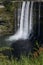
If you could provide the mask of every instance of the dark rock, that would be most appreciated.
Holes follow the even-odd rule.
[[[25,55],[28,56],[28,54],[32,51],[33,45],[33,43],[31,41],[27,40],[19,40],[17,41],[12,43],[11,48],[13,48],[12,53],[14,57],[18,57],[18,59],[21,55]]]

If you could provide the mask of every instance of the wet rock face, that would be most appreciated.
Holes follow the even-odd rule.
[[[43,47],[43,23],[41,21],[40,28],[40,34],[38,40],[38,41],[41,47]]]
[[[31,41],[27,40],[19,40],[17,41],[13,43],[12,43],[11,47],[15,50],[12,51],[12,54],[15,56],[13,57],[18,57],[18,58],[23,54],[28,56],[28,53],[32,51],[32,47],[33,45]]]
[[[43,2],[34,2],[34,6],[35,10],[34,11],[34,15],[36,12],[36,16],[34,16],[36,21],[35,25],[34,26],[34,30],[35,28],[34,32],[34,36],[35,36],[37,41],[38,41],[40,46],[43,46]],[[40,16],[40,17],[39,18],[39,16]]]

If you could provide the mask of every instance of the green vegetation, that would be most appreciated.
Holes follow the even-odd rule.
[[[6,35],[6,34],[8,35],[8,34],[13,34],[14,33],[14,30],[13,29],[15,29],[14,27],[15,27],[15,14],[16,14],[16,17],[17,17],[17,13],[15,13],[15,10],[18,11],[18,7],[20,5],[19,2],[11,2],[11,0],[4,0],[2,2],[4,7],[3,8],[0,8],[0,21],[5,21],[3,22],[4,24],[3,25],[0,25],[0,33],[1,35]],[[19,21],[16,19],[16,22]],[[5,22],[5,23],[4,22]]]
[[[28,58],[24,56],[22,56],[20,60],[17,61],[16,59],[7,60],[9,59],[7,57],[2,55],[1,57],[0,55],[0,65],[43,65],[43,53],[41,53],[38,57],[34,58],[29,58],[28,56]]]
[[[3,25],[0,25],[0,31],[1,29],[0,33],[1,35],[5,35],[11,33],[9,34],[13,34],[13,26],[14,22],[13,24],[14,20],[14,12],[15,8],[14,4],[7,0],[4,0],[2,1],[4,8],[0,8],[0,21],[3,21]],[[4,22],[5,22],[5,23],[4,24]]]
[[[17,58],[13,58],[13,57],[12,55],[10,60],[8,57],[9,56],[3,55],[4,54],[0,53],[0,65],[43,65],[43,52],[41,52],[39,56],[35,57],[33,56],[29,57],[28,55],[28,57],[24,56],[21,56],[21,57],[18,61]],[[11,50],[11,48],[7,47],[2,47],[1,46],[0,51],[7,49]]]

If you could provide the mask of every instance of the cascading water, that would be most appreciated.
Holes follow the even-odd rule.
[[[32,14],[33,6],[33,2],[31,2],[31,8],[30,6],[30,2],[28,0],[27,2],[23,1],[21,14],[20,24],[20,28],[18,29],[17,33],[9,37],[7,40],[11,41],[15,41],[21,39],[25,39],[23,40],[28,39],[29,36],[31,32],[32,28]]]
[[[29,26],[28,28],[29,24],[29,16],[30,10],[29,12],[30,8],[29,10],[30,6],[30,2],[27,2],[26,4],[24,16],[24,20],[23,23],[24,21],[23,25],[24,23],[23,30],[23,34],[22,38],[25,39],[29,38],[28,37]]]
[[[30,32],[32,29],[33,23],[32,25],[33,17],[33,2],[31,2],[31,6],[30,13],[30,27],[29,25]]]

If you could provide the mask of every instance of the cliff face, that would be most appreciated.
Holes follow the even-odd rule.
[[[4,5],[0,5],[0,35],[4,35],[14,33],[12,32],[13,30],[13,24],[12,15],[11,15],[7,12],[6,11]]]
[[[21,7],[21,2],[11,2],[7,4],[7,2],[3,3],[3,1],[0,5],[0,35],[6,35],[13,34],[16,30],[17,32],[18,24],[18,18],[19,20],[18,15],[20,15],[19,13],[21,12],[19,12]],[[18,9],[19,7],[19,11]],[[19,17],[20,17],[21,16],[19,16]]]
[[[8,35],[13,34],[13,22],[14,24],[13,19],[13,15],[9,12],[7,12],[5,6],[2,4],[0,4],[0,46],[6,46],[7,44],[6,40],[5,42],[6,36],[10,36]]]
[[[6,37],[8,37],[8,36],[13,34],[13,33],[17,31],[18,27],[18,8],[21,7],[21,4],[17,2],[15,2],[11,4],[9,5],[8,3],[8,7],[6,3],[6,7],[2,2],[0,5],[0,46],[4,46],[8,43],[6,42],[5,41]],[[18,6],[18,4],[19,4],[19,5]],[[19,9],[19,11],[20,11],[20,10]]]

